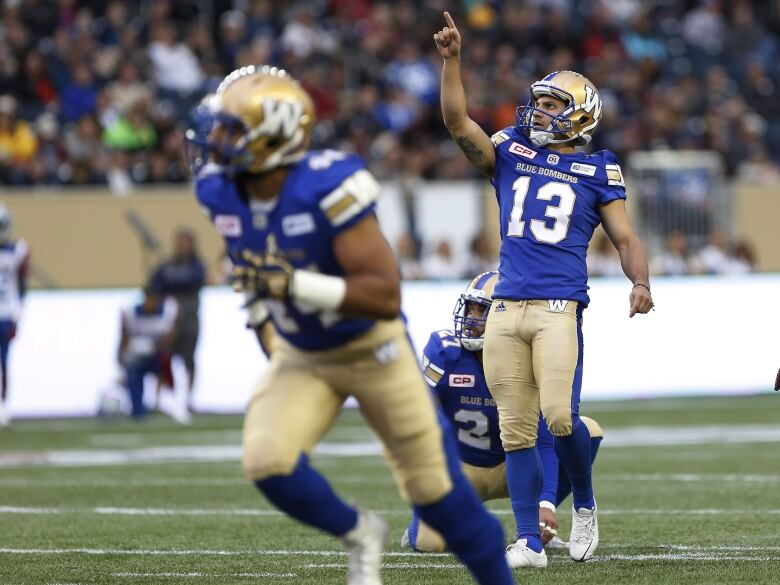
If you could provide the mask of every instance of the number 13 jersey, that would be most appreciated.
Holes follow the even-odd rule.
[[[584,306],[588,305],[586,257],[589,242],[600,221],[599,206],[626,197],[622,173],[614,154],[606,150],[590,154],[580,153],[562,154],[546,148],[535,146],[517,127],[508,127],[492,136],[496,157],[496,169],[493,181],[500,210],[501,247],[500,252],[500,279],[493,298],[517,300],[534,299],[556,299],[577,301]]]

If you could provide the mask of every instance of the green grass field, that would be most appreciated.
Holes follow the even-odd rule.
[[[157,415],[142,424],[92,420],[18,421],[0,433],[0,584],[304,583],[337,585],[345,580],[345,558],[337,541],[296,524],[275,512],[242,477],[238,461],[241,417],[200,415],[186,428]],[[600,583],[695,584],[780,583],[780,394],[739,398],[702,398],[588,404],[587,412],[604,426],[607,436],[594,469],[600,511],[601,543],[595,561],[575,565],[565,553],[552,553],[547,571],[517,572],[517,583],[559,584]],[[384,564],[384,583],[434,585],[472,582],[451,555],[421,555],[405,551],[398,545],[409,514],[398,496],[369,429],[354,411],[345,412],[326,439],[326,448],[312,459],[345,497],[384,514],[393,527]],[[511,535],[512,525],[507,501],[490,504]],[[571,522],[562,510],[565,535]]]

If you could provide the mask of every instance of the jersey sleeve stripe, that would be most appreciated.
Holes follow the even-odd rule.
[[[360,169],[342,182],[340,186],[324,197],[319,205],[333,226],[337,227],[345,223],[375,202],[379,196],[380,188],[379,184],[367,170]]]
[[[621,186],[625,187],[623,176],[619,165],[613,164],[605,165],[608,180],[608,184],[614,186]]]
[[[346,193],[341,199],[326,210],[325,213],[329,220],[333,221],[337,216],[353,205],[357,204],[357,201],[353,195]]]
[[[437,372],[431,364],[424,371],[424,376],[429,383],[434,386],[441,380],[443,374],[441,372]]]

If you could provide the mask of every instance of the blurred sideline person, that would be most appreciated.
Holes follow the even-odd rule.
[[[0,204],[0,370],[0,426],[7,426],[11,420],[7,406],[9,376],[8,369],[10,345],[15,336],[21,313],[23,299],[26,293],[29,262],[29,250],[25,240],[12,240],[12,215],[5,205]]]
[[[380,566],[389,528],[383,519],[342,500],[309,461],[311,450],[332,425],[348,395],[355,396],[366,419],[382,440],[399,490],[429,525],[435,527],[480,583],[494,585],[514,583],[503,554],[503,532],[499,521],[486,511],[460,470],[455,443],[439,424],[435,403],[423,379],[400,312],[400,282],[398,265],[378,226],[375,209],[380,187],[359,157],[333,150],[307,151],[315,118],[310,95],[282,69],[248,66],[228,74],[209,103],[215,123],[208,133],[188,132],[187,152],[196,177],[195,188],[198,201],[208,210],[216,230],[223,236],[234,266],[235,286],[268,308],[276,332],[269,367],[253,393],[244,422],[242,465],[246,475],[272,504],[297,520],[340,539],[348,551],[348,585],[380,585]]]
[[[569,71],[554,71],[532,85],[530,102],[517,110],[517,123],[489,137],[467,114],[467,103],[460,71],[461,37],[450,15],[444,12],[447,25],[433,37],[443,60],[441,102],[445,126],[470,162],[493,182],[499,203],[501,234],[499,281],[486,325],[483,366],[489,387],[498,407],[501,438],[506,454],[506,474],[519,537],[506,553],[511,567],[546,567],[547,561],[538,526],[538,496],[542,483],[542,471],[536,441],[540,410],[553,437],[555,450],[572,483],[573,503],[569,555],[575,562],[591,559],[598,544],[598,521],[591,474],[591,435],[579,416],[583,348],[581,323],[583,310],[588,305],[586,251],[594,230],[601,222],[619,254],[623,269],[634,285],[629,294],[629,317],[652,310],[646,253],[630,222],[625,209],[625,185],[615,154],[605,150],[590,155],[576,151],[576,147],[588,144],[601,118],[602,104],[595,86],[582,75]]]
[[[178,312],[171,352],[173,356],[178,356],[183,360],[187,373],[187,407],[192,410],[194,379],[196,367],[194,357],[200,329],[199,314],[199,293],[206,280],[206,270],[197,252],[194,233],[189,229],[183,228],[177,231],[174,237],[174,250],[172,256],[157,267],[152,277],[152,286],[165,296],[174,298],[177,302]]]
[[[173,382],[170,370],[170,352],[175,333],[175,327],[178,310],[176,301],[171,298],[166,299],[160,291],[148,285],[144,290],[142,302],[125,308],[121,315],[121,334],[117,358],[125,373],[125,380],[131,400],[133,417],[140,418],[147,414],[143,399],[145,377],[149,374],[155,375],[160,383],[171,387]]]
[[[460,296],[453,312],[455,330],[440,330],[432,333],[423,353],[423,368],[425,377],[457,434],[458,445],[463,471],[483,501],[509,497],[504,464],[505,455],[500,441],[497,409],[486,382],[482,364],[485,325],[498,275],[495,270],[476,276]],[[544,473],[543,487],[539,499],[539,522],[542,540],[546,547],[568,548],[568,544],[557,537],[558,522],[555,510],[571,492],[571,484],[554,451],[552,435],[540,419],[537,442]],[[404,534],[401,545],[422,552],[442,552],[447,549],[441,536],[414,516]],[[598,423],[586,417],[581,417],[591,434],[591,455],[594,460],[604,433]]]

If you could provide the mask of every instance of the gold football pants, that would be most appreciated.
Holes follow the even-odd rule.
[[[483,356],[486,381],[498,408],[501,439],[505,452],[532,447],[536,442],[538,418],[540,409],[551,433],[556,436],[569,436],[572,431],[572,413],[578,411],[579,389],[581,378],[581,312],[576,301],[556,301],[538,300],[516,301],[496,299],[493,303],[487,321]]]
[[[244,423],[242,464],[247,478],[254,481],[277,475],[290,475],[302,454],[309,454],[321,437],[330,429],[346,398],[351,395],[355,397],[364,416],[383,441],[386,456],[402,496],[414,504],[425,505],[438,501],[452,489],[433,399],[425,383],[403,323],[397,319],[393,321],[379,321],[362,336],[337,348],[321,351],[304,351],[294,347],[278,336],[275,340],[268,370],[258,384],[250,401]]]

